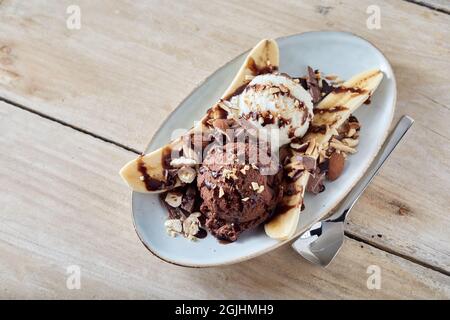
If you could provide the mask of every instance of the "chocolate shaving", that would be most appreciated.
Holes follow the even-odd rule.
[[[185,216],[182,210],[178,207],[173,207],[171,206],[164,200],[167,194],[167,192],[163,192],[165,193],[161,193],[159,197],[161,202],[167,210],[168,212],[168,218],[171,219],[179,219]]]
[[[296,160],[303,164],[305,170],[311,171],[315,171],[316,167],[316,163],[317,163],[315,158],[307,156],[298,156],[297,155]]]
[[[296,78],[300,81],[299,82],[304,89],[307,90],[308,90],[308,83],[306,78]]]
[[[309,89],[311,95],[313,99],[313,103],[318,103],[321,99],[321,92],[314,70],[310,67],[308,65],[308,77],[307,82]]]
[[[315,194],[322,193],[325,189],[325,187],[323,183],[325,179],[325,172],[321,172],[319,168],[315,168],[317,169],[312,173],[310,175],[307,185],[306,190]]]
[[[195,208],[195,203],[197,195],[197,190],[194,186],[190,185],[186,190],[184,195],[183,196],[181,206],[182,209],[190,213],[193,213]]]
[[[327,81],[323,79],[322,82],[322,89],[321,87],[322,95],[322,99],[334,90],[333,86],[330,85]]]

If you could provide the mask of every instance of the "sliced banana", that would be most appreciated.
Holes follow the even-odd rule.
[[[295,232],[299,219],[299,214],[301,210],[302,201],[304,194],[304,190],[309,178],[309,172],[304,170],[304,174],[295,181],[294,186],[296,193],[291,196],[284,196],[282,200],[281,199],[282,208],[286,208],[282,212],[275,216],[270,222],[265,224],[265,232],[269,237],[281,240],[285,240],[291,237]]]
[[[180,184],[171,184],[167,181],[166,168],[166,153],[171,150],[175,150],[182,147],[181,139],[177,139],[166,146],[129,162],[120,170],[120,174],[129,187],[135,191],[145,193],[157,193],[166,191]],[[222,96],[222,99],[226,99],[241,87],[250,82],[249,76],[255,76],[262,70],[268,67],[278,68],[279,64],[279,52],[277,43],[273,40],[269,39],[264,39],[257,44],[249,53],[243,64],[228,88]],[[219,118],[221,113],[223,113],[223,109],[216,105],[206,114],[200,123],[205,123],[207,120]]]
[[[377,88],[383,77],[383,73],[379,69],[374,69],[356,75],[344,83],[339,90],[331,93],[322,100],[316,108],[316,112],[314,117],[311,122],[309,131],[302,140],[303,143],[309,143],[309,147],[304,154],[293,150],[294,157],[304,155],[305,153],[317,159],[321,150],[329,141],[338,128],[349,118],[349,116],[369,98]],[[305,191],[309,176],[309,174],[303,174],[300,178],[295,181],[295,188],[298,192],[291,196],[285,196],[280,203],[281,207],[287,209],[265,225],[265,229],[266,233],[269,237],[281,240],[285,240],[290,238],[294,235],[297,228]],[[323,127],[324,131],[313,132],[312,128],[318,128]],[[322,112],[317,112],[317,110],[325,110]]]
[[[378,69],[373,69],[364,72],[352,77],[341,86],[339,91],[330,93],[320,102],[316,108],[315,113],[310,126],[314,128],[325,127],[326,131],[322,132],[308,133],[302,140],[307,141],[314,139],[320,146],[329,141],[335,130],[341,126],[357,108],[359,108],[373,93],[377,88],[383,77],[383,73]],[[339,107],[338,111],[328,112],[328,110],[335,110]],[[320,110],[325,110],[321,114]]]

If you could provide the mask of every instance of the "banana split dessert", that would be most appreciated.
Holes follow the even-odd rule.
[[[262,225],[269,237],[281,240],[289,239],[295,233],[304,203],[305,192],[318,193],[325,191],[324,180],[334,181],[343,173],[346,158],[356,152],[361,126],[352,113],[363,104],[367,103],[384,76],[380,70],[371,70],[358,74],[345,82],[334,76],[323,76],[319,70],[308,67],[303,76],[296,76],[278,72],[279,58],[278,46],[274,40],[263,40],[251,51],[229,87],[221,98],[187,134],[148,154],[143,154],[123,167],[120,174],[130,187],[136,192],[160,193],[161,201],[168,211],[168,217],[163,226],[171,236],[181,235],[193,240],[205,237],[209,233],[224,242],[235,242],[242,233]]]

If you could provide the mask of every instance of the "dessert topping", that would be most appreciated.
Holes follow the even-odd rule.
[[[174,207],[175,208],[180,206],[182,201],[182,196],[180,193],[176,192],[168,192],[165,198],[165,202],[172,207]]]
[[[169,165],[175,168],[179,168],[185,166],[194,166],[198,163],[197,162],[195,159],[187,158],[183,156],[180,157],[175,159],[172,159]]]
[[[342,153],[334,152],[333,152],[329,159],[329,165],[328,169],[327,178],[332,181],[337,179],[342,173],[344,168],[345,159]]]
[[[190,183],[195,179],[196,175],[196,171],[194,168],[187,166],[182,166],[178,171],[178,176],[181,181],[185,183]]]
[[[181,233],[182,231],[182,224],[181,220],[177,219],[169,219],[167,220],[166,220],[164,225],[165,225],[166,230],[169,235],[174,236],[178,233]]]

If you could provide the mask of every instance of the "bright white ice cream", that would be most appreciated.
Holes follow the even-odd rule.
[[[313,116],[313,108],[312,97],[303,87],[288,76],[277,74],[263,74],[255,77],[240,95],[232,98],[232,104],[237,105],[240,111],[239,112],[240,117],[246,119],[259,129],[263,129],[268,130],[269,134],[273,130],[279,130],[279,146],[289,143],[293,139],[297,137],[302,137],[308,129],[311,120]]]

